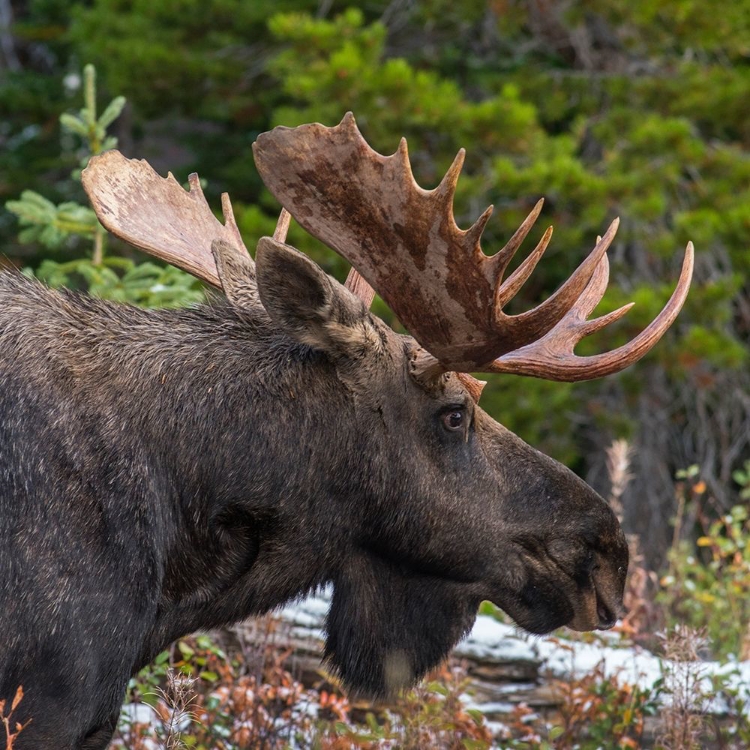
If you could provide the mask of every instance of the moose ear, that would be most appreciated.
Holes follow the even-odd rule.
[[[271,319],[286,333],[298,341],[329,353],[347,356],[361,356],[379,340],[370,322],[366,308],[359,299],[326,273],[308,257],[289,245],[264,237],[259,240],[256,255],[257,285],[261,301]]]

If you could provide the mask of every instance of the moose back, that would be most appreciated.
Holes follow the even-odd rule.
[[[483,598],[498,604],[523,628],[538,634],[566,625],[580,630],[611,627],[619,611],[628,561],[627,546],[614,514],[598,495],[565,467],[536,451],[489,417],[477,404],[482,386],[468,371],[513,372],[561,380],[583,379],[618,371],[643,355],[672,323],[687,293],[692,267],[691,247],[671,302],[649,328],[620,350],[586,359],[572,354],[576,341],[622,314],[586,320],[607,287],[606,254],[616,223],[562,288],[536,309],[514,317],[501,312],[542,254],[550,234],[505,281],[504,270],[542,207],[540,203],[504,249],[488,258],[478,245],[489,211],[466,232],[454,224],[451,203],[462,155],[434,191],[421,190],[411,177],[405,143],[389,158],[371,151],[348,115],[338,127],[277,128],[256,141],[256,163],[267,186],[302,226],[341,253],[357,268],[344,287],[284,241],[289,216],[284,210],[275,237],[260,239],[254,262],[244,248],[225,197],[225,224],[213,217],[193,177],[190,191],[113,151],[94,159],[84,174],[85,186],[102,222],[115,234],[203,279],[225,293],[205,305],[179,310],[143,310],[44,287],[13,272],[0,277],[0,701],[25,690],[13,719],[29,723],[14,748],[102,750],[112,736],[129,677],[179,636],[265,612],[328,582],[334,586],[324,656],[351,691],[377,697],[411,684],[442,659],[471,626]],[[414,336],[399,335],[367,310],[375,288]]]

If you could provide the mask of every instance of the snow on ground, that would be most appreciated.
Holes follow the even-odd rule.
[[[637,646],[623,645],[613,633],[598,634],[589,640],[569,640],[554,636],[533,636],[489,616],[479,615],[472,630],[454,651],[455,655],[489,664],[528,663],[537,666],[539,672],[560,679],[579,678],[600,666],[605,676],[646,689],[651,687],[672,667],[668,662]],[[329,589],[288,605],[279,611],[277,616],[289,626],[290,636],[304,640],[323,640],[325,619],[330,603],[331,590]],[[722,676],[726,687],[738,690],[740,696],[750,706],[750,661],[723,664],[707,661],[695,665],[702,677],[702,693],[712,695],[711,676]],[[473,697],[466,695],[467,706],[487,713],[511,711],[512,702],[476,704]],[[147,721],[150,710],[147,706],[126,705],[124,709],[125,723]],[[719,695],[703,708],[709,713],[722,714],[726,706]],[[511,694],[519,688],[514,682],[498,688],[498,695]]]

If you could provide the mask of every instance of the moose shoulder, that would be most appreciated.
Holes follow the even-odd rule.
[[[113,733],[128,678],[176,637],[264,612],[329,582],[334,592],[327,624],[326,658],[350,690],[377,696],[410,684],[442,660],[473,623],[479,601],[489,598],[530,632],[541,633],[566,625],[580,630],[611,627],[618,615],[628,562],[627,545],[614,515],[599,496],[566,468],[525,444],[477,406],[481,385],[468,371],[512,372],[572,381],[614,372],[641,357],[672,323],[687,293],[692,267],[690,247],[675,294],[653,325],[620,350],[586,359],[573,355],[575,342],[623,313],[587,321],[607,284],[606,254],[613,227],[560,291],[529,313],[509,317],[501,309],[532,270],[548,238],[503,282],[503,271],[538,213],[538,207],[502,251],[486,259],[478,241],[489,213],[467,232],[454,226],[451,207],[459,161],[436,190],[424,191],[412,181],[404,144],[392,158],[370,151],[349,115],[338,127],[279,128],[257,139],[256,162],[267,186],[302,225],[350,260],[358,270],[343,287],[285,241],[285,227],[259,242],[255,261],[246,253],[225,198],[225,225],[214,219],[193,179],[191,191],[112,151],[91,162],[83,181],[102,222],[116,234],[222,289],[226,297],[186,310],[142,310],[51,289],[12,273],[0,275],[0,595],[0,701],[25,688],[17,720],[33,719],[13,747],[102,750]],[[371,285],[388,301],[415,338],[397,334],[368,311]]]

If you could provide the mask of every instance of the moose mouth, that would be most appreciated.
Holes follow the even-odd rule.
[[[570,629],[578,631],[603,630],[611,629],[615,625],[622,607],[622,596],[617,590],[617,586],[613,587],[611,581],[601,579],[605,577],[597,574],[597,570],[590,575],[589,584],[586,590],[578,595],[572,603],[575,614],[573,618],[567,625]]]

